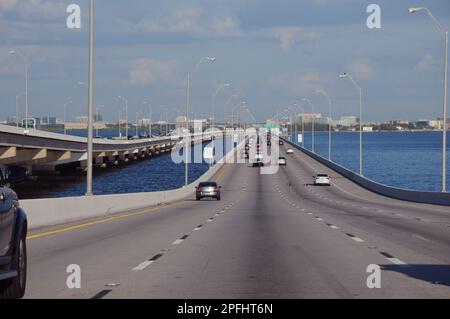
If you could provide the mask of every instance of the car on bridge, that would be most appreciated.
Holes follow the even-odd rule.
[[[23,297],[25,293],[27,272],[27,258],[26,247],[27,225],[27,217],[25,213],[19,206],[18,196],[10,187],[10,183],[15,184],[22,182],[27,177],[27,170],[17,167],[8,167],[0,165],[0,299],[18,299]]]
[[[217,184],[217,183],[213,181],[210,181],[206,182],[201,182],[196,188],[196,200],[198,201],[204,198],[214,198],[219,201],[221,200],[221,189],[222,187]]]
[[[317,186],[331,186],[330,178],[328,174],[316,174],[318,175],[314,176],[314,185]]]
[[[287,148],[286,154],[294,154],[294,153],[293,149],[289,148],[288,150]]]
[[[255,156],[252,167],[259,167],[264,166],[263,155],[259,153],[258,152]]]
[[[278,165],[281,166],[286,166],[287,164],[286,158],[284,157],[279,157],[278,161]]]

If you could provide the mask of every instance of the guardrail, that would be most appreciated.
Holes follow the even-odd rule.
[[[189,185],[178,189],[166,191],[125,194],[88,196],[47,199],[21,200],[20,205],[27,213],[29,229],[34,229],[66,223],[123,212],[159,205],[166,203],[178,201],[194,194],[196,185],[200,182],[210,180],[227,161],[244,145],[242,141],[226,155],[222,160],[218,162],[199,178]]]
[[[283,138],[284,141],[331,169],[364,188],[375,193],[388,197],[401,200],[420,203],[450,206],[450,193],[422,191],[416,191],[388,186],[374,181],[360,175],[342,166],[304,148],[288,140]]]

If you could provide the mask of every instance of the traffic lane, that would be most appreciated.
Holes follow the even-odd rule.
[[[119,287],[110,290],[105,298],[333,298],[430,297],[434,297],[397,272],[389,272],[383,275],[383,289],[369,289],[366,284],[368,264],[386,264],[386,259],[379,254],[374,253],[300,210],[301,206],[297,207],[287,203],[273,187],[277,181],[274,175],[260,175],[260,169],[248,167],[252,173],[244,190],[241,199],[218,216],[205,228],[186,239],[183,243],[165,254],[142,272],[130,272],[128,279]]]
[[[242,174],[237,174],[240,178],[232,177],[234,169],[239,171],[239,166],[228,166],[221,181],[225,187],[222,201],[204,201],[197,203],[192,199],[161,208],[149,208],[147,212],[141,215],[120,219],[28,241],[29,262],[29,274],[26,298],[89,298],[99,287],[115,281],[119,274],[136,266],[137,262],[145,258],[152,250],[155,254],[161,249],[168,248],[172,243],[171,239],[191,231],[202,223],[209,216],[210,212],[230,204],[239,193],[233,185],[238,186],[246,177]],[[82,289],[71,290],[67,289],[66,282],[67,276],[66,267],[71,264],[76,264],[81,266],[83,276]]]
[[[445,282],[449,281],[448,271],[442,269],[450,270],[448,265],[450,260],[449,256],[448,233],[429,225],[425,226],[416,221],[412,221],[399,217],[370,216],[353,207],[344,207],[313,197],[304,190],[305,186],[295,180],[295,174],[286,167],[282,169],[279,175],[280,181],[280,190],[287,201],[294,203],[301,203],[310,209],[311,214],[324,220],[327,225],[340,230],[344,233],[353,235],[356,240],[362,239],[372,249],[376,249],[380,252],[385,252],[410,265],[415,265],[409,269],[418,278],[426,283]],[[439,294],[447,298],[450,294],[449,290],[445,286],[433,287],[433,291],[439,290]]]
[[[450,245],[450,236],[448,224],[438,221],[434,221],[409,217],[407,214],[399,215],[391,211],[363,206],[350,202],[343,202],[328,195],[334,187],[322,187],[306,186],[301,176],[303,167],[295,165],[291,160],[291,164],[281,170],[284,181],[292,186],[286,188],[293,191],[304,200],[309,201],[311,206],[330,214],[334,218],[339,218],[339,221],[344,220],[350,226],[360,229],[364,229],[383,238],[389,238],[398,243],[401,242],[409,246],[415,251],[418,247],[422,247],[422,253],[427,254],[442,261],[449,261],[449,254],[444,253],[449,251]]]
[[[407,213],[413,218],[428,218],[432,217],[439,221],[450,224],[450,216],[448,207],[435,205],[416,203],[394,199],[371,192],[356,184],[339,174],[313,159],[299,150],[294,149],[294,156],[289,156],[287,160],[292,160],[303,168],[302,173],[305,183],[309,184],[313,182],[313,176],[319,172],[329,174],[332,178],[333,187],[327,190],[328,194],[335,195],[334,200],[343,203],[349,203],[356,206],[361,203],[360,207],[363,208],[368,206],[377,210],[383,209],[392,211],[400,214]]]
[[[285,183],[286,177],[282,176],[277,189],[285,200],[292,205],[303,205],[303,210],[312,217],[319,219],[329,227],[340,232],[345,236],[354,241],[359,242],[370,250],[382,255],[389,263],[381,266],[385,270],[382,277],[388,271],[395,271],[411,279],[416,280],[418,285],[435,297],[450,298],[450,284],[448,254],[449,250],[447,246],[431,241],[417,234],[390,229],[369,218],[359,219],[358,214],[348,212],[344,206],[341,210],[337,207],[324,206],[301,197],[293,188]],[[289,172],[285,173],[290,176]]]

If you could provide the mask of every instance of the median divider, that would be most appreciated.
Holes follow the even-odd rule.
[[[86,196],[59,198],[43,199],[21,200],[20,204],[27,214],[28,220],[28,228],[33,229],[73,222],[80,220],[98,217],[130,211],[164,204],[179,201],[194,195],[195,187],[199,182],[211,180],[224,164],[234,157],[238,150],[243,147],[243,141],[235,147],[221,160],[214,165],[193,183],[178,189],[156,192],[150,192],[123,194],[103,195]]]
[[[374,181],[360,175],[342,166],[304,148],[288,140],[283,138],[284,141],[306,154],[317,161],[364,188],[375,193],[388,197],[401,200],[427,204],[450,206],[450,193],[422,191],[418,191],[399,188],[385,185]]]

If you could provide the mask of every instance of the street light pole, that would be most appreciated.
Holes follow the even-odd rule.
[[[444,81],[443,109],[443,118],[442,157],[442,192],[446,192],[446,182],[447,168],[446,170],[447,162],[446,158],[447,148],[447,114],[448,92],[448,31],[444,29],[437,19],[433,15],[429,9],[425,7],[418,7],[414,8],[409,8],[409,13],[414,13],[421,10],[425,10],[442,36],[444,43]]]
[[[362,127],[362,89],[353,78],[349,74],[345,73],[342,74],[338,76],[342,79],[344,78],[348,78],[359,92],[359,102],[360,100],[359,107],[359,158],[359,175],[363,177],[363,148]]]
[[[63,119],[64,123],[64,135],[68,134],[67,133],[66,124],[66,117],[67,109],[66,111],[67,105],[72,103],[72,101],[68,101],[70,102],[64,103],[64,121]]]
[[[118,96],[118,98],[124,101],[125,105],[125,134],[127,141],[128,139],[128,99],[121,96]]]
[[[94,52],[94,0],[90,0],[89,27],[89,72],[88,105],[88,130],[87,161],[87,187],[86,196],[93,196],[93,189],[92,185],[93,181],[93,74]]]
[[[212,121],[211,126],[214,126],[215,122],[215,99],[218,93],[219,94],[225,87],[229,87],[231,85],[228,83],[222,83],[212,95]]]
[[[96,118],[94,122],[95,123],[97,123],[96,128],[96,137],[99,137],[98,131],[99,132],[98,124],[100,115],[99,110],[100,108],[104,108],[104,105],[99,105],[101,106],[96,107]]]
[[[28,74],[29,66],[28,57],[20,52],[21,51],[13,50],[8,53],[12,55],[17,54],[23,58],[24,60],[25,81],[25,127],[28,131],[28,120],[29,114],[28,95]]]
[[[303,115],[305,112],[302,106],[301,105],[296,103],[296,104],[293,105],[296,106],[301,110],[302,114],[303,113],[301,117],[302,135],[302,146],[304,149],[304,142],[305,138],[304,131],[304,115]],[[297,136],[297,140],[298,142],[298,138]]]
[[[233,106],[231,114],[232,116],[232,124],[233,126],[232,125],[233,129],[235,124],[234,116],[234,112],[236,109],[237,108],[238,108],[245,105],[246,103],[247,102],[243,101],[241,102],[234,107]]]
[[[328,157],[329,161],[331,161],[332,145],[332,132],[331,134],[332,128],[332,122],[331,124],[332,118],[332,101],[329,97],[329,96],[325,90],[317,90],[316,93],[321,94],[327,99],[329,106],[329,134]]]
[[[306,101],[311,107],[312,111],[312,117],[313,115],[312,122],[312,152],[315,153],[315,120],[314,111],[315,107],[314,106],[308,98],[302,98],[302,101]]]
[[[185,141],[186,139],[184,154],[185,152],[185,185],[186,187],[189,183],[189,177],[188,179],[189,171],[189,163],[188,152],[189,154],[188,148],[190,148],[189,142],[190,138],[187,137],[190,135],[189,122],[190,103],[191,93],[191,78],[195,73],[202,63],[204,61],[214,62],[217,60],[213,57],[205,57],[199,60],[199,61],[194,68],[192,72],[188,72],[187,77],[187,91],[186,108],[186,112],[187,134],[185,138]]]
[[[144,106],[146,104],[150,105],[149,106],[148,111],[149,119],[148,130],[149,132],[148,137],[151,138],[152,129],[151,122],[152,111],[152,107],[151,103],[147,102],[148,101],[143,101]]]
[[[16,97],[16,127],[19,127],[19,104],[20,96],[21,98],[24,94],[22,92],[21,94],[17,94]]]
[[[238,98],[239,96],[235,94],[231,96],[230,97],[225,104],[225,115],[224,122],[226,128],[227,117],[228,115],[228,106],[232,99],[234,98]]]

